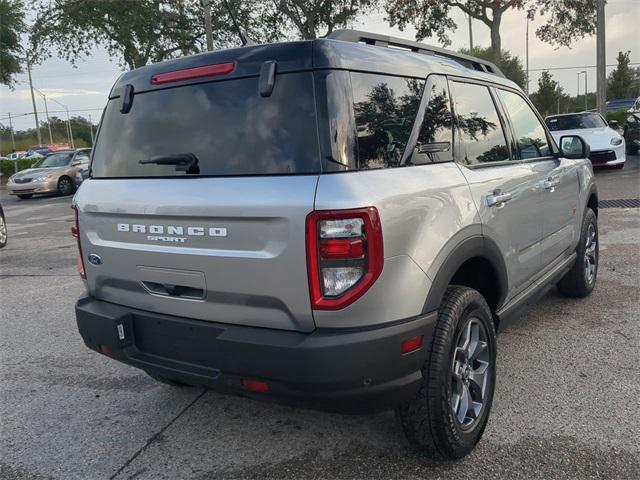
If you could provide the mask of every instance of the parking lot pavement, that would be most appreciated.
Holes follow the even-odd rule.
[[[0,252],[0,479],[82,479],[335,478],[474,478],[575,479],[596,478],[637,479],[640,465],[639,375],[640,349],[640,209],[601,209],[600,214],[601,259],[597,289],[587,300],[567,300],[553,291],[498,337],[498,379],[492,415],[482,441],[470,456],[456,463],[433,463],[410,451],[391,413],[354,417],[290,408],[238,397],[229,397],[195,388],[174,388],[156,383],[141,372],[87,350],[77,333],[72,305],[84,288],[75,271],[76,251],[69,230],[72,220],[69,198],[47,197],[22,201],[1,196],[9,229],[9,245]],[[613,193],[603,198],[639,198],[640,170],[628,176],[624,171],[597,175],[601,191]]]

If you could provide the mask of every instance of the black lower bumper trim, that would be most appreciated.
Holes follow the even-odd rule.
[[[86,345],[99,352],[103,345],[116,360],[180,382],[208,387],[216,390],[249,394],[242,389],[241,380],[246,379],[266,381],[269,385],[268,393],[252,395],[323,409],[362,412],[392,408],[415,394],[422,380],[421,369],[424,363],[437,316],[435,312],[403,322],[364,331],[317,331],[306,333],[215,323],[147,312],[101,301],[87,295],[76,303],[76,316],[79,330]],[[409,354],[401,355],[401,342],[417,335],[425,335],[422,348]]]

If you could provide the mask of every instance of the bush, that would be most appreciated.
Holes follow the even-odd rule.
[[[607,122],[611,121],[612,120],[616,120],[618,123],[620,128],[623,128],[626,123],[626,119],[628,115],[628,113],[624,110],[620,110],[616,111],[608,112],[606,114],[606,118]]]
[[[16,161],[10,160],[0,160],[0,171],[3,175],[3,180],[6,180],[10,176],[16,173]],[[17,162],[17,172],[31,167],[37,160],[31,160],[19,159]]]

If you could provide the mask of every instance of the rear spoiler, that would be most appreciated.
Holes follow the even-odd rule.
[[[401,38],[355,30],[336,30],[325,37],[329,39],[386,47],[396,48],[427,55],[434,55],[448,58],[456,61],[465,67],[482,72],[493,74],[502,77],[506,77],[503,73],[494,63],[472,56],[441,48]]]

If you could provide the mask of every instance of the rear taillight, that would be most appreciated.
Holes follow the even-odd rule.
[[[81,278],[86,279],[86,274],[85,270],[84,263],[80,241],[80,233],[78,217],[78,211],[75,205],[71,207],[73,208],[75,217],[74,224],[71,228],[71,232],[73,237],[77,239],[78,253],[78,258],[77,262],[79,274],[80,274]]]
[[[307,256],[309,283],[312,308],[318,310],[336,310],[346,307],[362,296],[378,278],[383,268],[383,244],[381,224],[377,210],[373,207],[357,209],[313,212],[307,216]]]

